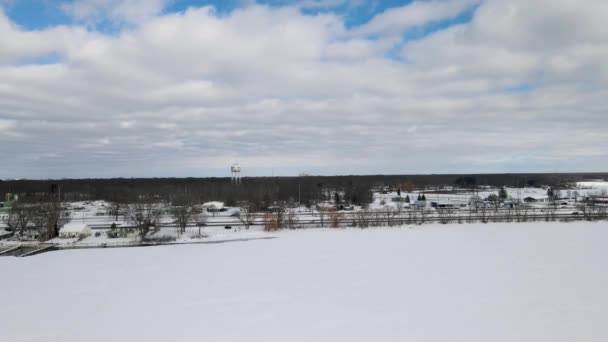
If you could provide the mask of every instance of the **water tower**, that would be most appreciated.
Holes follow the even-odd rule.
[[[241,184],[241,175],[240,177],[241,168],[239,164],[237,163],[236,163],[231,166],[231,179],[232,183],[236,185]]]

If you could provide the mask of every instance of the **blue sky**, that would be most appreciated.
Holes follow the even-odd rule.
[[[62,10],[62,4],[70,3],[74,0],[8,0],[4,5],[5,13],[16,23],[24,28],[31,30],[37,30],[59,25],[70,25],[75,21]],[[361,0],[354,2],[346,1],[342,4],[334,5],[323,5],[321,0],[317,8],[308,8],[302,9],[303,13],[313,15],[319,13],[333,13],[343,16],[346,27],[354,27],[364,24],[376,15],[390,9],[410,4],[413,0]],[[214,6],[219,13],[227,13],[251,3],[253,1],[239,0],[170,0],[163,9],[163,13],[181,12],[190,7]],[[436,30],[456,23],[469,21],[472,11],[468,11],[455,19],[436,23],[428,30]],[[258,0],[257,3],[277,7],[298,5],[301,1],[277,0]],[[97,28],[101,31],[107,31],[109,23],[105,22]],[[427,31],[418,31],[410,33],[411,37],[419,37]]]

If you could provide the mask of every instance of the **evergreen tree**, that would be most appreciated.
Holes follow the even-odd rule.
[[[408,194],[405,199],[406,204],[407,203],[410,203],[410,199]]]
[[[423,194],[421,198],[422,198],[422,201],[426,201],[426,198],[424,194]]]
[[[503,187],[501,187],[498,194],[499,199],[504,200],[508,198],[508,195],[506,189]]]

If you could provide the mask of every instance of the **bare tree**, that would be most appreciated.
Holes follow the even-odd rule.
[[[480,214],[479,216],[482,223],[487,223],[488,221],[486,214],[486,207],[485,202],[480,208]]]
[[[44,240],[53,239],[59,235],[59,231],[66,223],[70,221],[69,212],[64,207],[62,203],[56,199],[51,199],[46,202],[42,202],[37,206],[32,208],[34,211],[32,215],[32,221],[35,227],[39,232],[39,237]]]
[[[319,205],[318,210],[321,227],[322,228],[324,227],[324,223],[326,214],[327,212],[327,208],[320,206]]]
[[[297,215],[296,214],[295,209],[289,209],[287,212],[286,222],[289,229],[295,229],[296,227],[295,222],[296,224],[296,219]]]
[[[284,224],[284,213],[285,209],[283,205],[275,205],[268,211],[264,215],[264,229],[267,231],[274,231],[282,229]]]
[[[187,225],[191,223],[195,223],[198,221],[198,217],[201,212],[197,206],[195,200],[191,197],[178,197],[173,200],[172,205],[169,210],[169,214],[171,215],[175,222],[178,227],[179,234],[185,233]]]
[[[333,228],[339,228],[341,225],[342,220],[344,219],[344,215],[336,210],[333,210],[329,212],[329,216],[330,226]]]
[[[382,225],[384,221],[383,216],[383,212],[380,210],[374,210],[372,211],[373,215],[372,225],[375,226],[380,226]]]
[[[119,201],[110,201],[112,202],[108,202],[107,213],[110,216],[114,217],[114,221],[118,221],[119,216],[124,215],[127,208],[127,204]]]
[[[391,219],[395,216],[395,212],[391,207],[387,206],[386,206],[383,211],[385,217],[386,223],[387,226],[390,227],[393,225],[393,220]]]
[[[419,221],[420,224],[424,224],[426,221],[427,213],[426,209],[422,208],[418,210],[418,216],[420,220]]]
[[[266,212],[264,215],[264,230],[267,231],[276,231],[282,229],[283,225],[283,215],[282,210],[278,210],[274,209],[276,210]]]
[[[591,195],[582,201],[577,204],[577,208],[582,212],[585,220],[590,221],[602,218],[605,213],[605,207],[598,206],[596,202],[595,195]]]
[[[439,218],[439,222],[443,224],[447,224],[448,223],[452,220],[455,215],[455,211],[453,209],[447,208],[437,208],[437,213]]]
[[[608,217],[608,208],[605,206],[601,206],[603,207],[599,207],[597,211],[597,216],[598,220],[605,219]]]
[[[207,217],[203,211],[201,211],[201,212],[198,216],[197,214],[196,224],[198,228],[198,236],[199,238],[202,237],[201,230],[202,227],[206,225]]]
[[[362,209],[356,213],[357,223],[357,225],[361,228],[365,228],[369,227],[370,219],[369,220],[370,213],[366,209]]]
[[[33,211],[31,207],[27,207],[20,203],[16,202],[9,210],[6,217],[2,218],[4,223],[9,230],[14,232],[18,235],[27,230],[31,223],[33,223]]]
[[[469,198],[469,207],[470,211],[478,212],[476,211],[483,202],[479,196],[475,195],[474,195]]]
[[[396,202],[396,207],[397,215],[400,215],[403,209],[404,204],[403,206],[402,198],[400,197],[399,196],[397,203]]]
[[[561,191],[550,188],[547,193],[548,193],[549,197],[550,205],[551,206],[548,211],[552,219],[554,222],[556,213],[560,203]]]
[[[239,219],[243,225],[244,225],[247,230],[249,229],[250,225],[254,223],[255,214],[253,210],[251,210],[251,207],[246,207],[241,209],[241,212],[239,216]]]
[[[474,195],[470,197],[469,201],[469,205],[468,220],[467,218],[468,223],[472,223],[473,213],[477,213],[479,207],[483,205],[483,202],[479,196],[475,195]]]
[[[127,220],[131,223],[135,225],[135,227],[139,233],[142,240],[144,240],[152,228],[158,225],[162,210],[162,206],[159,204],[145,201],[141,201],[130,205],[127,208]]]

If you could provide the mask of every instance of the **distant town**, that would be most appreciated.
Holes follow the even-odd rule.
[[[119,247],[148,245],[201,243],[237,239],[253,239],[268,237],[279,230],[320,229],[364,229],[372,227],[390,228],[425,224],[516,223],[544,221],[594,221],[608,219],[608,183],[598,174],[497,175],[371,176],[345,176],[325,177],[317,176],[240,178],[240,166],[232,165],[230,178],[200,179],[105,179],[44,181],[24,180],[5,181],[0,183],[0,192],[4,201],[0,203],[0,255],[28,256],[57,249]]]

